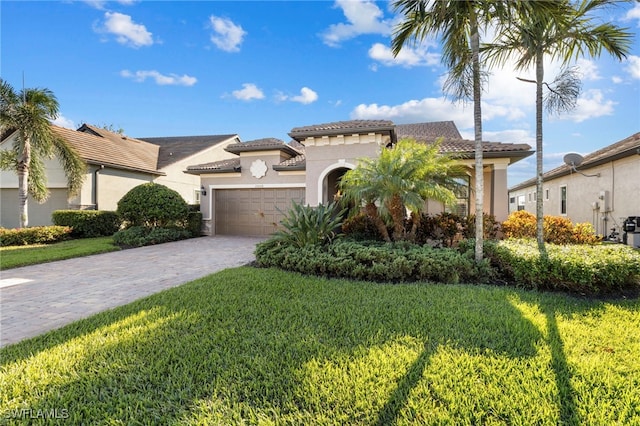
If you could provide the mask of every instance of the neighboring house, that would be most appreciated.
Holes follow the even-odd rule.
[[[636,133],[618,142],[584,156],[582,163],[574,169],[568,165],[563,165],[544,174],[543,194],[544,215],[565,216],[575,222],[590,222],[594,227],[597,234],[608,235],[614,226],[619,233],[624,220],[631,216],[640,216],[640,133]],[[536,214],[536,198],[535,177],[509,189],[509,211],[525,210]]]
[[[115,210],[120,199],[133,187],[149,182],[161,183],[179,192],[188,203],[198,203],[200,180],[183,172],[187,164],[196,161],[210,161],[231,156],[223,147],[239,141],[238,135],[219,135],[182,138],[160,138],[155,144],[84,124],[76,131],[52,125],[55,133],[73,146],[87,165],[84,183],[78,195],[70,198],[67,189],[66,178],[57,158],[46,160],[45,165],[50,196],[46,203],[40,204],[29,198],[29,222],[31,226],[51,224],[51,212],[61,209],[88,209]],[[11,228],[19,226],[18,216],[17,175],[12,171],[0,171],[0,226]],[[7,136],[0,143],[0,149],[8,149],[12,146],[16,133]]]
[[[387,120],[354,120],[293,128],[288,135],[293,139],[288,145],[281,140],[270,138],[232,144],[224,148],[237,156],[233,159],[190,165],[186,172],[199,176],[206,193],[202,195],[201,208],[204,219],[204,230],[206,234],[267,235],[274,231],[293,200],[313,206],[333,200],[337,192],[337,184],[345,172],[356,167],[359,158],[377,156],[380,150],[393,145],[400,139],[411,138],[428,144],[442,138],[441,152],[455,154],[467,170],[467,191],[459,200],[457,211],[463,214],[475,213],[475,197],[471,196],[474,185],[474,142],[462,139],[453,121],[399,125]],[[510,144],[484,141],[484,210],[501,221],[506,219],[508,213],[507,196],[507,166],[533,153],[528,144]],[[427,212],[436,213],[444,210],[442,203],[428,202]]]

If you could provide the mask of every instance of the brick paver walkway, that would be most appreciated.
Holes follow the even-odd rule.
[[[0,271],[0,346],[5,346],[59,327],[107,309],[119,306],[165,289],[179,285],[229,267],[239,266],[253,261],[255,244],[264,239],[249,237],[216,236],[199,238],[60,261]]]

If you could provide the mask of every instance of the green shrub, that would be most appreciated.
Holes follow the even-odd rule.
[[[361,211],[356,214],[345,219],[342,224],[342,232],[350,238],[356,240],[364,240],[383,241],[383,237],[374,224],[371,218]],[[390,234],[391,230],[389,230]]]
[[[23,245],[44,244],[60,242],[71,238],[72,228],[65,226],[41,226],[37,227],[33,227],[13,229],[0,228],[0,246],[12,246]]]
[[[464,220],[463,218],[453,213],[444,212],[435,215],[424,213],[420,215],[419,222],[416,229],[415,242],[419,244],[428,244],[433,246],[448,247],[452,247],[459,238],[460,238]],[[416,219],[413,215],[410,222]],[[414,226],[410,223],[406,226]]]
[[[299,247],[274,239],[270,239],[257,245],[255,254],[258,265],[265,267],[276,267],[305,274],[373,281],[390,282],[430,281],[450,283],[483,281],[486,277],[487,266],[476,267],[471,257],[452,249],[439,249],[403,242],[398,243],[368,242],[360,242],[346,239],[338,240],[326,246],[310,245]]]
[[[111,211],[81,210],[57,210],[52,213],[52,221],[54,225],[63,226],[67,226],[72,228],[72,236],[76,238],[89,238],[105,236],[111,236],[120,229],[121,223],[121,219],[117,212]]]
[[[497,239],[502,230],[501,223],[497,221],[494,215],[483,213],[483,239]],[[462,219],[462,238],[469,239],[475,238],[475,226],[476,214],[472,214]]]
[[[578,223],[574,225],[568,218],[556,216],[545,215],[543,219],[543,230],[545,242],[555,244],[596,244],[600,239],[595,235],[595,231],[592,225],[588,223]],[[501,225],[506,238],[536,238],[536,219],[535,215],[529,212],[523,210],[511,213],[506,221]]]
[[[564,245],[546,244],[548,259],[541,258],[534,240],[506,240],[495,243],[490,241],[485,244],[485,252],[504,277],[523,287],[547,290],[564,290],[572,292],[589,294],[606,293],[640,285],[640,253],[624,245],[607,244],[593,245]]]
[[[192,237],[199,237],[202,233],[202,213],[199,211],[189,211],[188,216],[186,222],[185,229],[188,230]]]
[[[187,219],[189,209],[187,204],[179,193],[163,185],[152,183],[147,183],[138,186],[132,189],[119,200],[117,210],[123,220],[127,222],[127,226],[166,227],[174,226],[179,224],[183,225]]]
[[[298,247],[302,247],[308,245],[327,244],[337,238],[343,216],[346,210],[338,210],[339,206],[335,203],[331,203],[327,205],[320,204],[316,207],[312,207],[299,204],[294,201],[292,207],[284,218],[280,222],[283,228],[274,233],[273,238],[286,244]]]
[[[122,247],[138,247],[163,243],[190,238],[192,235],[188,230],[180,228],[157,228],[137,226],[133,226],[119,231],[113,236],[114,243]]]

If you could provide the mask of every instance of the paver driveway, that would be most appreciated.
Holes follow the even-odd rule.
[[[199,238],[54,262],[2,271],[0,277],[0,346],[5,346],[59,327],[107,309],[122,305],[165,289],[179,285],[229,267],[239,266],[254,261],[254,245],[265,238],[218,236]]]

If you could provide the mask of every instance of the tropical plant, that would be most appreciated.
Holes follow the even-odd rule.
[[[31,195],[37,202],[44,203],[49,195],[43,159],[58,157],[67,178],[68,194],[73,197],[80,190],[84,177],[86,166],[74,148],[54,132],[50,121],[57,117],[59,110],[59,104],[54,94],[49,89],[24,89],[19,93],[5,80],[0,79],[0,134],[17,133],[12,148],[0,151],[0,169],[5,170],[15,170],[18,176],[18,188],[20,227],[28,227],[28,196]]]
[[[439,35],[443,43],[443,52],[442,59],[450,72],[445,87],[451,90],[457,99],[472,99],[474,104],[475,176],[475,207],[477,212],[483,212],[484,184],[483,167],[481,96],[483,75],[480,58],[480,27],[485,26],[497,16],[504,16],[507,10],[501,2],[489,1],[449,0],[445,1],[409,0],[396,0],[393,7],[404,15],[404,20],[396,28],[393,35],[392,46],[393,54],[397,56],[406,43],[422,41],[429,35]],[[483,258],[483,224],[482,215],[477,215],[475,227],[476,235],[475,259],[478,263]]]
[[[329,244],[339,236],[337,230],[341,228],[342,219],[346,212],[346,209],[340,210],[340,206],[336,203],[329,203],[328,205],[320,204],[316,207],[307,206],[293,201],[291,208],[285,217],[280,222],[283,228],[275,232],[272,239],[279,242],[284,242],[288,245],[299,248],[309,245],[322,245]]]
[[[408,235],[405,231],[404,223],[407,216],[407,209],[416,214],[422,211],[427,200],[434,200],[453,205],[456,199],[454,189],[460,185],[454,178],[461,173],[460,168],[454,164],[454,160],[451,156],[439,154],[440,142],[427,145],[413,140],[400,140],[393,148],[384,148],[377,158],[364,158],[359,160],[358,167],[345,173],[340,184],[344,200],[363,207],[365,213],[369,216],[386,242],[411,239],[415,232],[413,228]],[[388,232],[385,219],[389,220],[392,226],[392,236]]]
[[[565,68],[551,85],[544,82],[544,56],[557,60],[566,67],[571,61],[587,54],[593,57],[598,57],[603,49],[619,60],[624,59],[630,50],[632,35],[627,29],[619,27],[610,22],[595,22],[593,15],[605,7],[618,3],[614,0],[583,0],[577,3],[567,0],[511,3],[516,17],[500,27],[497,41],[483,46],[483,51],[491,64],[503,64],[511,57],[516,56],[515,70],[523,71],[535,67],[535,80],[523,79],[522,80],[536,83],[536,238],[541,255],[545,255],[543,220],[543,119],[544,87],[547,88],[546,102],[547,108],[553,111],[562,111],[572,108],[580,90],[576,89],[577,79],[571,68]]]

